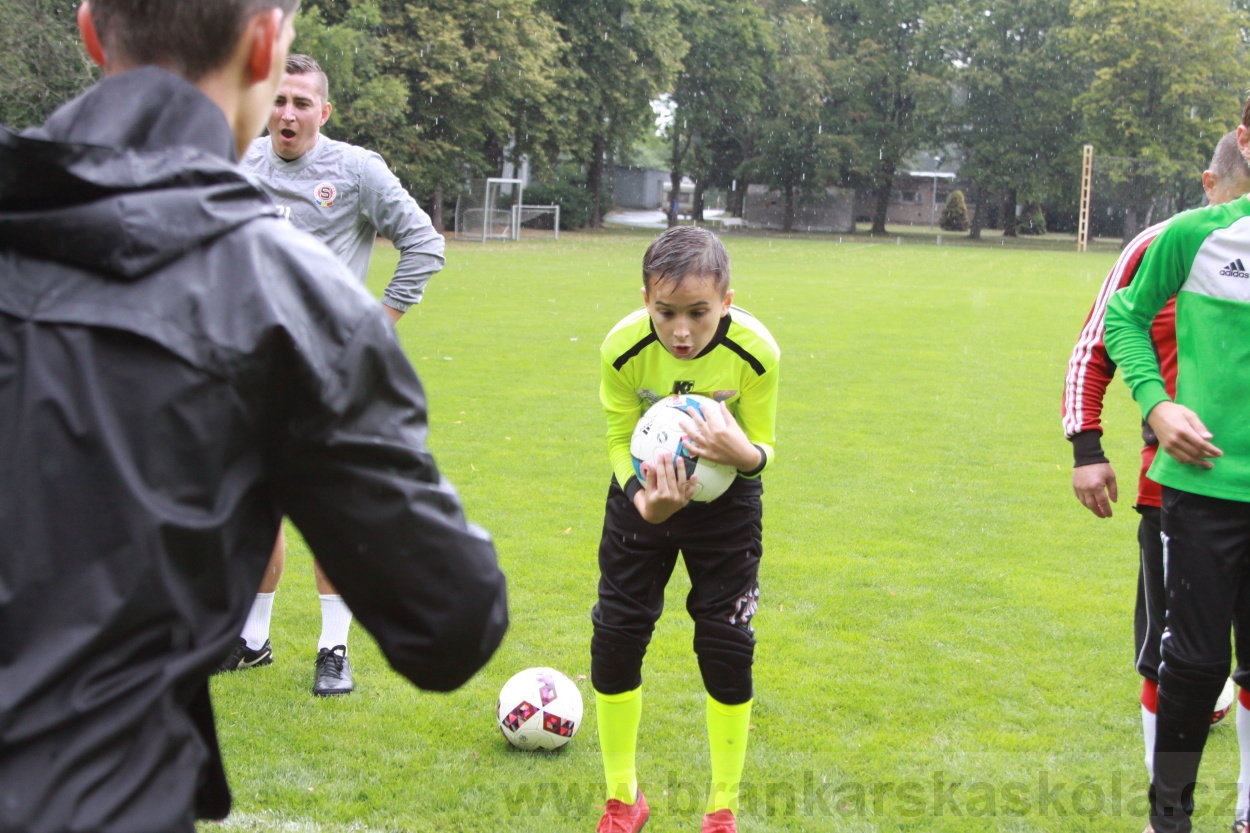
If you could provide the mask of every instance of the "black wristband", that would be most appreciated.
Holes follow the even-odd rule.
[[[767,453],[757,444],[752,444],[760,453],[760,462],[756,467],[749,471],[739,471],[739,474],[744,477],[751,478],[759,475],[767,464]]]
[[[1101,446],[1101,431],[1090,429],[1078,433],[1069,438],[1072,444],[1074,459],[1074,467],[1109,462]]]
[[[632,503],[637,492],[642,489],[642,483],[635,477],[631,477],[622,485],[622,489],[629,500]]]

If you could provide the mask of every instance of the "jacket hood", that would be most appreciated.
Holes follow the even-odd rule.
[[[108,78],[55,112],[44,126],[19,135],[0,127],[0,249],[85,269],[116,279],[131,280],[144,276],[207,242],[259,216],[275,215],[278,209],[235,168],[234,138],[222,111],[197,88],[176,75],[152,66]]]

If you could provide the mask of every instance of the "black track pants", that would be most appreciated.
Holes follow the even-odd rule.
[[[1245,625],[1250,618],[1250,503],[1207,497],[1164,487],[1162,528],[1164,534],[1167,601],[1166,628],[1162,639],[1151,819],[1157,833],[1185,833],[1191,829],[1192,796],[1214,706],[1227,676],[1230,663],[1230,631],[1234,625],[1239,633],[1250,634]],[[1250,676],[1242,666],[1234,676],[1239,684],[1250,684]]]
[[[1140,504],[1135,508],[1141,516],[1138,528],[1139,566],[1134,628],[1136,667],[1141,675],[1157,682],[1159,665],[1161,661],[1160,648],[1166,613],[1163,558],[1163,547],[1161,539],[1161,508]]]

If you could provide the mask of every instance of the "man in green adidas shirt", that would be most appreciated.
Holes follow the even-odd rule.
[[[1150,791],[1152,829],[1158,833],[1190,831],[1194,788],[1214,706],[1229,669],[1229,627],[1250,638],[1250,418],[1250,269],[1250,199],[1243,197],[1228,203],[1177,215],[1151,245],[1133,282],[1113,296],[1107,307],[1105,344],[1166,454],[1157,455],[1148,477],[1164,486],[1162,519],[1167,597],[1166,626],[1162,641],[1153,778]],[[1175,402],[1167,395],[1150,335],[1151,320],[1172,294],[1176,294],[1178,370]],[[1250,684],[1250,649],[1239,642],[1235,680],[1242,688]],[[1237,134],[1242,155],[1250,160],[1250,103]],[[1245,822],[1235,822],[1234,833],[1245,833]]]
[[[599,555],[601,578],[593,618],[592,675],[608,799],[597,833],[637,833],[650,813],[638,784],[634,755],[640,717],[643,656],[663,607],[664,590],[680,552],[692,583],[686,606],[695,623],[694,646],[707,695],[706,714],[712,773],[710,792],[702,829],[706,833],[734,833],[753,693],[751,670],[755,641],[751,623],[759,594],[758,571],[762,548],[760,475],[773,457],[779,351],[767,329],[746,312],[732,305],[728,255],[719,240],[704,228],[676,226],[657,237],[642,260],[644,308],[627,316],[612,329],[601,348],[602,368],[600,396],[608,421],[609,453],[615,475],[609,491]],[[725,493],[709,503],[689,503],[695,487],[664,453],[639,465],[646,484],[639,481],[629,447],[634,425],[650,405],[668,394],[701,394],[721,402],[720,409],[691,417],[685,444],[696,456],[735,467],[740,474]]]

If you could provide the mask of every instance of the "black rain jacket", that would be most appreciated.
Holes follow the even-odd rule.
[[[22,137],[0,129],[0,833],[191,833],[195,816],[223,818],[230,806],[208,700],[207,678],[238,638],[285,513],[297,525],[345,600],[397,671],[424,689],[451,690],[465,682],[492,654],[507,627],[505,586],[489,536],[466,522],[457,496],[427,450],[424,392],[383,311],[324,246],[279,218],[276,208],[235,170],[233,138],[222,112],[192,84],[150,66],[107,79]]]

